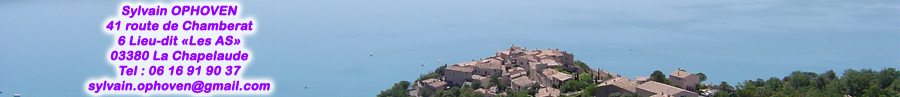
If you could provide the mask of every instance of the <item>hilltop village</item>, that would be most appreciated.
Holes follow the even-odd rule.
[[[448,66],[443,66],[411,83],[407,82],[398,83],[403,85],[392,88],[400,91],[384,91],[378,96],[400,96],[404,94],[417,97],[473,96],[494,97],[520,97],[524,96],[545,97],[575,96],[592,97],[626,96],[651,97],[695,97],[702,96],[700,92],[716,90],[708,89],[701,90],[700,86],[706,88],[710,85],[701,83],[701,76],[705,79],[705,75],[698,75],[679,69],[669,73],[667,78],[657,70],[651,77],[641,77],[629,78],[605,71],[591,68],[581,61],[574,60],[574,54],[556,49],[529,49],[513,45],[506,50],[498,51],[492,56],[478,60],[453,64]]]

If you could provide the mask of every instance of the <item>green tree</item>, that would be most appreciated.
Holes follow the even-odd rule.
[[[566,80],[560,88],[560,91],[563,93],[573,92],[574,91],[578,91],[586,86],[584,83],[578,81],[568,80],[567,82]]]
[[[446,90],[437,92],[436,94],[432,95],[432,97],[483,97],[483,94],[473,90],[475,89],[467,88],[451,87],[451,89]]]
[[[403,90],[408,90],[411,83],[408,81],[401,81],[397,83],[402,87]]]
[[[590,71],[590,67],[585,63],[579,60],[577,60],[576,59],[575,64],[581,68],[579,69],[583,69],[581,71],[585,72]]]
[[[855,70],[851,69],[845,70],[844,75],[841,79],[842,83],[844,83],[846,89],[846,93],[852,96],[861,96],[864,92],[862,91],[869,87],[870,83],[867,82],[873,78],[869,78],[873,75],[869,73],[872,73],[871,69],[863,69],[860,71]]]
[[[401,81],[397,83],[395,83],[392,87],[392,88],[382,91],[377,95],[375,96],[380,97],[409,97],[408,92],[402,83],[405,82],[406,82],[408,88],[408,81]]]
[[[688,90],[696,93],[702,93],[701,89],[705,89],[707,87],[705,87],[699,83],[695,84],[694,83],[694,87],[695,87],[697,88],[692,88]]]
[[[445,75],[444,70],[447,66],[447,64],[444,64],[444,65],[437,68],[432,72],[435,73],[436,73],[442,76]]]
[[[418,79],[419,81],[427,79],[435,78],[439,78],[443,76],[437,73],[429,73],[423,76]]]
[[[786,80],[790,80],[788,84],[794,88],[803,87],[809,85],[810,85],[811,81],[809,80],[813,78],[816,76],[810,76],[806,73],[808,72],[797,71],[793,71],[790,76],[785,77]]]
[[[532,95],[528,94],[528,91],[521,91],[517,92],[510,92],[506,93],[509,94],[505,96],[509,97],[532,97]]]
[[[737,85],[735,91],[727,94],[729,96],[736,96],[740,97],[749,96],[764,96],[762,97],[774,96],[778,97],[783,96],[828,97],[835,97],[847,95],[851,96],[874,97],[900,97],[900,72],[893,68],[885,68],[880,71],[876,71],[871,69],[865,69],[857,70],[849,69],[844,71],[843,76],[838,76],[831,70],[818,74],[812,72],[796,71],[787,76],[782,79],[772,77],[767,80],[759,78],[755,81],[748,80]],[[725,86],[724,83],[720,86]],[[722,92],[727,93],[727,91]]]
[[[582,74],[578,74],[577,79],[581,82],[587,84],[593,84],[595,79],[588,73],[580,73]]]
[[[497,87],[498,90],[507,90],[507,87],[505,83],[499,83]]]
[[[595,83],[596,84],[591,84],[586,87],[583,88],[585,89],[582,89],[581,95],[591,97],[593,97],[595,89],[594,85],[595,86],[599,85]]]
[[[482,85],[481,81],[475,80],[471,81],[472,82],[471,86],[472,84],[472,89],[476,89],[483,88],[481,87]]]
[[[499,79],[501,74],[499,73],[497,74],[491,75],[490,78],[489,82],[489,86],[495,86],[499,85],[500,81]]]
[[[426,90],[419,90],[419,96],[424,97],[431,97],[434,93],[435,92],[430,90],[424,89]]]
[[[723,81],[719,84],[719,88],[717,89],[728,92],[732,92],[734,89],[734,87],[733,87],[726,82],[724,81]]]
[[[488,86],[497,86],[498,90],[506,90],[506,86],[505,83],[500,82],[500,75],[502,75],[502,73],[498,73],[498,74],[491,75],[491,77],[489,83],[490,85]]]
[[[665,74],[659,70],[655,70],[651,75],[650,79],[649,80],[658,82],[668,84],[672,83],[667,79]]]
[[[782,80],[774,77],[770,77],[766,82],[765,88],[773,91],[777,91],[781,89],[782,87]]]
[[[887,87],[889,88],[884,88],[890,91],[896,96],[893,97],[900,97],[900,79],[895,79],[892,83],[892,84]]]
[[[722,91],[718,91],[714,93],[713,97],[733,97],[732,93],[733,94],[734,93]]]
[[[835,72],[833,70],[829,70],[824,73],[819,76],[830,80],[838,79],[838,77],[837,77]]]
[[[707,80],[707,76],[703,73],[697,73],[696,76],[697,74],[700,78],[700,82],[706,81]]]

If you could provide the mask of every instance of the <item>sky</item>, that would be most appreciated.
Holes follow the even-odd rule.
[[[772,0],[738,1],[623,1],[603,0],[581,1],[427,1],[411,0],[389,1],[242,1],[241,16],[256,18],[256,34],[245,36],[242,42],[255,56],[251,64],[243,69],[245,78],[270,78],[277,84],[274,94],[249,96],[301,96],[306,97],[339,96],[373,96],[402,80],[411,81],[441,65],[458,63],[484,58],[514,45],[537,49],[560,49],[574,54],[576,59],[586,62],[593,68],[603,69],[627,77],[648,76],[655,70],[671,72],[680,68],[694,73],[703,72],[710,78],[706,83],[725,81],[735,84],[744,80],[773,77],[783,77],[796,70],[818,72],[833,70],[840,72],[847,69],[900,68],[900,0],[827,1],[794,1]],[[106,62],[106,51],[114,41],[114,37],[102,31],[104,20],[117,14],[120,2],[100,1],[24,1],[2,0],[0,4],[0,74],[0,96],[10,96],[14,93],[37,96],[89,96],[83,92],[84,82],[92,77],[115,76],[117,70]]]

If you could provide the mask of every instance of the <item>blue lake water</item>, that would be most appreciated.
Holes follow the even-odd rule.
[[[823,2],[801,1],[794,2],[778,1],[702,1],[578,1],[568,2],[546,1],[427,1],[406,0],[400,1],[242,1],[242,16],[256,18],[257,32],[242,41],[256,56],[243,70],[245,78],[268,78],[274,80],[277,88],[271,96],[342,97],[373,96],[401,80],[411,81],[441,65],[476,60],[487,57],[514,44],[532,49],[560,49],[574,54],[576,59],[584,61],[594,68],[600,68],[626,77],[647,76],[656,69],[668,73],[680,68],[694,73],[703,71],[709,78],[708,82],[728,81],[732,86],[743,80],[773,77],[782,77],[795,70],[822,72],[829,70],[841,71],[848,69],[900,67],[900,7],[896,6],[900,1],[861,2],[856,1]],[[19,93],[28,96],[89,96],[82,91],[86,80],[93,77],[115,76],[117,70],[105,61],[106,51],[113,42],[113,37],[102,32],[103,20],[119,13],[118,2],[86,1],[82,2],[66,1],[0,1],[0,97]]]

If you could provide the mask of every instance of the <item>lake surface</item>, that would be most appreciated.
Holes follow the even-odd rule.
[[[441,65],[459,63],[487,57],[514,44],[532,49],[560,49],[574,54],[576,59],[581,60],[593,67],[619,74],[625,77],[648,76],[656,69],[668,73],[681,68],[693,73],[704,72],[709,78],[708,82],[728,81],[732,86],[743,80],[773,77],[783,77],[796,70],[819,72],[834,70],[840,73],[846,69],[900,67],[900,7],[896,6],[900,1],[881,1],[875,2],[853,1],[822,2],[804,1],[617,1],[580,1],[566,2],[544,1],[404,1],[242,1],[242,16],[256,18],[257,32],[241,41],[253,52],[254,60],[242,69],[246,78],[266,78],[274,80],[276,88],[271,96],[353,97],[372,96],[402,80],[411,81]],[[0,1],[0,75],[0,96],[10,96],[14,93],[35,96],[89,96],[82,92],[87,79],[97,77],[115,77],[117,70],[105,61],[106,53],[114,38],[102,32],[103,19],[119,14],[118,2],[87,1],[83,2],[65,1],[57,2],[35,1]]]

